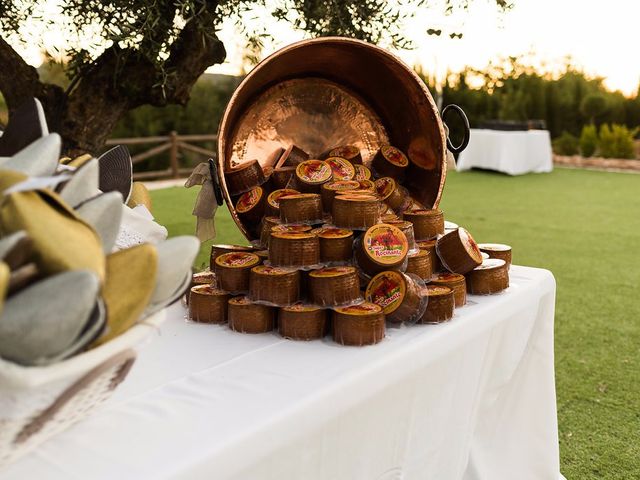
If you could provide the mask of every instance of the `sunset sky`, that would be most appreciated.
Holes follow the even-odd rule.
[[[474,0],[467,11],[457,12],[450,16],[443,16],[442,0],[430,0],[431,7],[418,10],[406,26],[406,35],[418,46],[415,50],[394,52],[411,65],[421,65],[425,71],[434,73],[441,78],[447,70],[456,71],[467,65],[482,69],[490,60],[506,56],[531,53],[535,67],[554,72],[570,55],[573,63],[590,75],[604,77],[607,88],[620,90],[627,95],[636,95],[640,78],[640,62],[637,57],[637,48],[640,38],[640,0],[514,0],[515,7],[507,13],[498,13],[491,0]],[[255,20],[245,20],[252,27],[264,27],[278,39],[266,44],[262,54],[266,55],[287,44],[304,38],[304,34],[293,30],[287,23],[277,23],[264,11],[254,11]],[[209,71],[234,74],[241,73],[243,66],[242,55],[244,40],[231,21],[224,23],[220,35],[227,48],[228,58],[224,64],[213,67]],[[67,40],[55,31],[44,32],[39,29],[31,29],[33,41],[19,48],[20,53],[31,63],[37,66],[43,61],[37,45],[39,39],[49,46],[56,45],[63,46]],[[431,27],[443,29],[442,37],[428,36],[426,30]],[[47,2],[46,11],[55,11],[58,1]],[[463,39],[449,39],[448,33],[463,33]]]
[[[440,0],[432,0],[433,7],[420,10],[406,27],[407,36],[418,46],[415,50],[394,52],[411,65],[422,65],[424,70],[434,72],[441,76],[449,69],[454,71],[462,69],[466,65],[482,68],[491,60],[503,56],[533,53],[538,63],[547,63],[546,69],[554,70],[569,54],[574,64],[584,69],[588,74],[604,77],[607,88],[620,90],[629,95],[636,93],[640,79],[640,62],[637,57],[637,47],[640,42],[640,0],[515,0],[515,7],[507,13],[499,14],[490,0],[475,0],[469,10],[448,17],[443,15]],[[235,73],[241,70],[243,41],[231,24],[226,24],[221,33],[228,51],[228,62],[211,70],[218,72]],[[266,45],[264,53],[268,54],[286,44],[304,38],[302,33],[294,31],[286,24],[276,24],[265,14],[256,11],[257,23],[268,25],[270,30],[277,32],[277,41]],[[443,34],[440,38],[427,35],[426,28],[442,28]],[[463,38],[451,40],[447,34],[463,32]]]

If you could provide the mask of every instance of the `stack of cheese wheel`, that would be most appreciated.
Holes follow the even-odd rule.
[[[431,324],[445,322],[453,317],[455,308],[465,305],[467,294],[491,294],[504,291],[509,285],[510,246],[498,244],[477,245],[467,230],[445,220],[442,210],[428,208],[411,197],[405,185],[409,182],[409,158],[395,146],[384,145],[369,159],[356,145],[345,145],[327,150],[315,159],[299,147],[291,145],[274,152],[267,162],[272,167],[266,174],[255,161],[226,171],[227,183],[238,215],[251,233],[260,238],[260,247],[221,245],[212,246],[211,270],[196,277],[190,295],[190,319],[204,323],[227,323],[235,331],[245,333],[264,333],[275,329],[285,338],[293,340],[316,340],[330,334],[335,342],[344,345],[371,345],[385,339],[385,322]]]

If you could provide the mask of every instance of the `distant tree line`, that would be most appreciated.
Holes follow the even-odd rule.
[[[619,124],[634,128],[640,124],[640,89],[631,99],[618,91],[613,92],[606,89],[601,78],[590,78],[581,71],[568,64],[561,74],[553,76],[536,72],[533,68],[519,63],[519,58],[511,58],[499,65],[490,64],[484,72],[468,68],[460,73],[448,75],[442,90],[443,104],[456,103],[463,107],[473,125],[478,125],[488,120],[504,120],[523,121],[535,119],[544,120],[554,139],[566,131],[574,135],[580,135],[583,126],[592,123],[598,126],[602,124]],[[481,84],[474,89],[470,85],[471,79]],[[433,87],[433,79],[426,78],[427,83]]]
[[[542,74],[522,63],[519,58],[513,57],[491,65],[482,71],[469,68],[459,73],[449,74],[442,88],[442,105],[453,103],[460,105],[465,111],[473,128],[491,120],[516,121],[543,120],[553,139],[562,137],[570,143],[570,150],[579,149],[578,138],[585,136],[583,130],[588,127],[587,136],[593,136],[592,126],[603,134],[604,142],[608,142],[610,128],[620,135],[625,135],[624,127],[630,136],[637,135],[636,127],[640,126],[640,89],[633,97],[627,97],[618,91],[613,92],[606,89],[601,78],[591,78],[568,63],[559,75]],[[436,83],[432,77],[421,75],[434,92]],[[604,153],[611,155],[616,154],[603,144]],[[453,125],[453,135],[459,135],[459,128]],[[594,154],[588,146],[585,153]]]

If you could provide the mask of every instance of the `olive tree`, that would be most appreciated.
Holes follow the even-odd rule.
[[[310,36],[341,35],[376,42],[384,41],[399,46],[408,46],[401,30],[408,6],[426,8],[426,0],[406,0],[402,2],[388,2],[380,0],[115,0],[106,2],[94,0],[59,0],[60,14],[37,18],[47,2],[43,0],[2,0],[0,4],[0,88],[10,112],[30,97],[37,97],[43,104],[50,129],[61,134],[66,152],[86,151],[95,153],[101,148],[119,119],[128,111],[143,105],[164,106],[170,104],[185,104],[198,77],[210,66],[225,61],[226,51],[217,33],[223,21],[232,17],[241,29],[252,8],[258,6],[269,10],[275,19],[287,21]],[[76,39],[64,52],[60,52],[69,81],[66,87],[41,80],[36,69],[28,64],[13,48],[17,43],[30,41],[26,32],[34,26],[41,29],[53,29],[71,39]],[[471,0],[445,0],[441,7],[448,11],[467,7]],[[509,0],[493,0],[499,10],[510,8]],[[250,31],[247,37],[250,42],[259,42]]]

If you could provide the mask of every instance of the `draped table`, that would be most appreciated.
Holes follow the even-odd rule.
[[[471,129],[469,145],[460,155],[457,161],[457,171],[469,170],[474,167],[499,171],[512,175],[518,175],[532,172],[536,173],[551,172],[553,168],[552,153],[550,136],[548,130],[503,131],[484,129]]]
[[[468,305],[457,310],[454,318],[446,324],[391,328],[381,344],[364,348],[338,346],[328,339],[309,342],[287,341],[274,334],[242,335],[221,326],[192,324],[184,320],[185,308],[175,304],[157,336],[146,346],[128,378],[102,410],[50,440],[0,473],[0,480],[35,479],[238,479],[263,480],[312,479],[387,480],[397,479],[534,480],[560,479],[553,348],[555,281],[549,271],[512,266],[510,289],[500,294],[486,297],[470,296]]]

